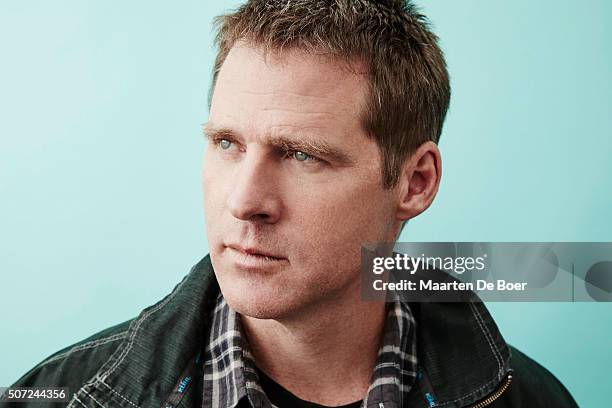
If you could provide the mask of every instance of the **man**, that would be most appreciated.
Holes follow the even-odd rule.
[[[479,302],[441,303],[363,302],[360,293],[361,245],[367,242],[395,242],[405,222],[426,210],[435,197],[441,178],[441,158],[437,145],[451,94],[445,63],[436,38],[414,7],[397,0],[250,0],[235,12],[217,19],[219,51],[214,70],[209,119],[203,130],[209,140],[203,174],[209,253],[169,295],[132,320],[106,330],[48,358],[20,379],[15,386],[67,386],[71,389],[70,407],[467,407],[576,407],[569,393],[548,371],[505,343],[485,307]]]

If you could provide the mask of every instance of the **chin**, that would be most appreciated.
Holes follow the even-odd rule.
[[[283,316],[290,312],[296,301],[295,296],[288,296],[288,289],[291,285],[283,284],[283,277],[278,274],[270,275],[261,275],[245,273],[230,268],[224,269],[215,269],[221,292],[228,305],[237,312],[246,316],[262,319],[275,319]]]
[[[229,306],[239,314],[259,319],[279,319],[290,315],[295,306],[294,302],[290,302],[278,296],[278,291],[271,288],[262,288],[255,285],[249,285],[246,287],[233,282],[228,285],[221,285],[221,290],[225,299]]]
[[[218,256],[211,256],[214,270],[223,296],[230,307],[240,314],[259,319],[276,319],[288,314],[299,300],[289,294],[287,289],[294,287],[287,280],[287,275],[291,275],[291,271],[287,271],[283,268],[269,271],[263,270],[250,271],[238,268],[223,253]]]

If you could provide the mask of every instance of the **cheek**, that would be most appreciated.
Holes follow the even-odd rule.
[[[213,157],[205,157],[202,174],[202,186],[204,202],[205,217],[205,221],[208,228],[214,226],[215,220],[218,220],[223,207],[222,203],[224,202],[226,192],[224,190],[226,187],[222,181],[218,176],[221,170],[215,162]]]
[[[380,189],[378,185],[370,186],[366,185],[359,188],[348,189],[334,188],[330,189],[323,194],[315,196],[311,195],[308,199],[301,202],[299,211],[294,218],[299,226],[295,231],[297,238],[300,243],[295,249],[299,251],[300,257],[318,266],[319,262],[311,259],[320,255],[320,259],[330,267],[332,262],[334,267],[343,268],[343,265],[335,264],[336,259],[350,259],[351,268],[360,265],[361,247],[365,243],[385,240],[389,226],[392,222],[392,207],[389,193]]]
[[[337,235],[345,237],[347,235],[356,240],[360,236],[351,236],[357,231],[363,232],[370,231],[382,231],[392,219],[392,204],[390,194],[375,183],[362,185],[353,185],[348,188],[344,186],[331,184],[323,190],[311,195],[306,199],[296,203],[300,208],[300,212],[305,215],[299,218],[308,224],[316,233],[322,232],[329,236],[333,232]],[[372,239],[371,232],[361,238]]]

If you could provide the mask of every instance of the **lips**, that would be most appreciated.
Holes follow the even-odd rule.
[[[229,244],[225,246],[229,248],[237,263],[246,267],[263,267],[288,261],[289,260],[277,252],[253,246],[244,246],[237,244]]]
[[[256,247],[247,246],[243,246],[236,244],[228,244],[227,247],[233,249],[233,250],[242,254],[247,257],[261,258],[265,260],[275,261],[288,260],[286,258],[276,252]]]
[[[268,275],[289,266],[289,260],[277,252],[253,246],[243,246],[236,244],[225,245],[226,253],[234,267],[243,272]]]

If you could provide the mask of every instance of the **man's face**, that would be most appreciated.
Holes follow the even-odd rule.
[[[394,241],[392,230],[396,224],[394,190],[383,190],[380,154],[376,142],[367,137],[361,125],[360,116],[366,102],[367,76],[348,71],[345,65],[296,50],[285,50],[280,54],[271,52],[265,59],[262,49],[239,43],[231,49],[219,74],[205,131],[209,139],[203,173],[207,232],[211,258],[222,291],[228,303],[240,313],[257,318],[289,318],[317,306],[359,296],[360,249],[363,242]]]

